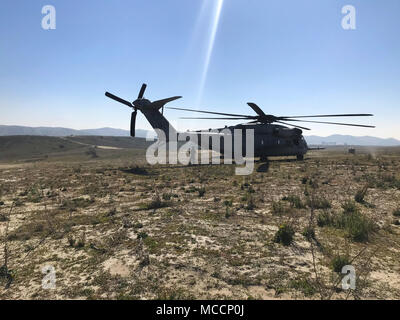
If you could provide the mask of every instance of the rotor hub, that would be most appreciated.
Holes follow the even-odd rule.
[[[258,119],[260,122],[267,123],[272,123],[276,121],[276,117],[272,115],[262,115],[258,117]]]
[[[134,107],[139,109],[149,105],[151,104],[151,101],[147,99],[141,98],[143,99],[136,99],[136,100],[132,102],[132,104]]]

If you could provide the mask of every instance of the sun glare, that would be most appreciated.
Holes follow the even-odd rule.
[[[201,102],[208,74],[211,59],[214,47],[216,36],[218,30],[219,22],[223,5],[224,0],[213,0],[215,3],[213,10],[212,21],[211,20],[212,25],[210,29],[210,35],[209,33],[207,48],[200,80],[199,91],[198,89],[197,105],[199,106]]]

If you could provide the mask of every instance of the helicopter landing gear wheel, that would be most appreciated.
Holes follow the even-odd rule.
[[[302,161],[300,160],[304,160],[304,155],[300,154],[301,155],[297,155],[297,160]]]

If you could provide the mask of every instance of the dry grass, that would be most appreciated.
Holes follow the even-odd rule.
[[[275,159],[269,163],[268,170],[257,170],[249,177],[234,176],[234,165],[174,166],[148,166],[144,164],[143,152],[120,150],[97,150],[99,158],[92,158],[84,154],[87,149],[82,149],[81,154],[31,163],[13,163],[0,167],[0,227],[2,246],[7,238],[8,270],[12,270],[12,282],[8,288],[0,286],[0,299],[161,299],[274,298],[337,299],[400,298],[400,255],[399,226],[392,222],[398,217],[400,198],[400,152],[385,151],[375,157],[364,154],[349,155],[339,150],[314,152],[303,162]],[[357,290],[341,291],[336,272],[344,262],[351,261],[357,272]],[[42,276],[41,267],[51,265],[56,269],[57,287],[53,290],[44,290],[41,286]],[[373,221],[374,228],[368,230],[368,238],[354,238],[353,228],[367,221]],[[293,239],[284,245],[274,237],[281,226],[289,226]],[[342,215],[355,213],[358,217],[351,219]],[[0,261],[5,261],[2,247]],[[5,239],[4,234],[7,223],[9,228]],[[9,216],[12,203],[14,207]]]

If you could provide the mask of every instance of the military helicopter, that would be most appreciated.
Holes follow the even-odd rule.
[[[247,123],[210,130],[209,128],[209,133],[202,131],[189,131],[186,135],[196,135],[197,140],[199,145],[201,145],[201,139],[208,139],[218,133],[222,139],[226,138],[227,132],[233,136],[234,130],[239,129],[243,131],[250,129],[254,129],[254,157],[260,157],[261,160],[265,160],[271,156],[296,156],[298,160],[303,160],[306,153],[310,150],[302,134],[304,130],[310,130],[310,128],[298,125],[297,122],[313,123],[372,128],[376,126],[347,123],[307,120],[311,118],[344,117],[355,117],[374,116],[371,114],[341,114],[297,116],[276,116],[264,113],[262,109],[255,103],[249,101],[248,106],[257,114],[251,115],[225,113],[210,111],[171,107],[165,107],[169,109],[206,114],[218,115],[220,117],[183,117],[180,119],[224,120],[247,120]],[[176,96],[151,102],[150,100],[143,98],[147,85],[143,84],[136,100],[132,102],[123,99],[108,92],[105,93],[106,96],[133,109],[131,116],[130,135],[135,137],[135,130],[137,111],[141,111],[154,129],[162,130],[164,134],[163,138],[168,142],[178,133],[163,115],[164,107],[169,102],[182,98],[181,96]],[[217,152],[224,153],[224,143],[219,143]],[[244,135],[242,135],[242,152],[244,152],[246,145],[246,141]],[[213,151],[213,146],[210,142],[208,149]]]

